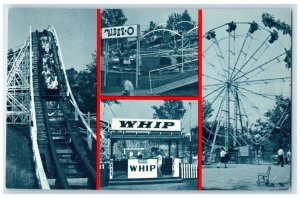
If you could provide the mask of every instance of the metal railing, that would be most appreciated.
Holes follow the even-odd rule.
[[[148,76],[149,74],[150,92],[152,95],[153,93],[153,87],[154,89],[153,83],[154,81],[165,80],[169,78],[174,78],[174,77],[182,75],[185,66],[184,65],[188,65],[186,69],[186,71],[191,71],[198,70],[198,64],[197,64],[194,66],[189,66],[189,64],[193,63],[198,61],[198,59],[192,59],[194,60],[184,62],[183,65],[183,68],[182,66],[182,63],[180,63],[173,65],[160,68],[156,69],[150,70]],[[163,77],[159,79],[154,80],[153,78],[152,80],[153,74],[154,72],[158,72],[160,74],[164,71],[168,71],[169,75],[171,73],[170,70],[174,70],[178,69],[178,67],[182,67],[181,69],[181,72],[175,72],[175,75],[168,77]],[[151,75],[152,73],[152,77]],[[174,74],[174,71],[173,72]]]

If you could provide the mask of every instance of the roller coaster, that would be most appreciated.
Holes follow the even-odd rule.
[[[36,175],[41,189],[94,189],[96,179],[94,146],[96,137],[94,131],[89,124],[84,115],[78,107],[69,85],[57,35],[55,29],[51,26],[41,32],[37,31],[31,32],[22,47],[8,52],[8,80],[7,103],[7,124],[29,124]]]

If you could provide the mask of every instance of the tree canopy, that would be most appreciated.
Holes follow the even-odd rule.
[[[106,27],[119,26],[124,25],[127,20],[127,19],[124,14],[122,9],[104,9],[101,16],[101,25],[104,29]]]
[[[66,71],[68,78],[69,83],[72,90],[72,92],[81,111],[85,113],[88,112],[95,113],[96,111],[96,55],[92,53],[92,61],[88,64],[87,64],[85,69],[79,72],[73,68],[69,69]]]
[[[292,29],[291,25],[288,24],[279,20],[277,20],[271,15],[267,13],[263,13],[261,17],[262,17],[262,21],[265,26],[269,28],[275,28],[279,31],[283,31],[282,32],[284,35],[287,34],[290,36],[292,36]],[[287,68],[291,68],[292,66],[292,46],[290,49],[286,49],[286,56],[284,60],[285,63]]]
[[[153,115],[154,118],[165,119],[179,119],[183,118],[184,114],[185,114],[186,110],[183,104],[183,101],[177,100],[165,100],[162,105],[158,107],[156,106],[152,106],[152,107],[155,111],[155,113]]]

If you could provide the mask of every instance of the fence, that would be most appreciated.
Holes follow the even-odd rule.
[[[198,164],[181,163],[180,167],[181,169],[181,178],[184,179],[197,179],[198,177]]]

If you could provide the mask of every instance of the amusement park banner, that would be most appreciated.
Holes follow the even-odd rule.
[[[154,119],[131,119],[113,118],[112,121],[111,126],[111,130],[133,131],[181,131],[181,124],[180,120],[174,120]]]
[[[125,38],[138,37],[139,35],[139,25],[131,25],[129,26],[120,26],[116,27],[102,28],[102,39],[106,39],[121,38]]]
[[[293,118],[292,79],[295,59],[293,45],[295,33],[293,24],[295,8],[291,6],[280,8],[272,5],[255,8],[240,7],[219,9],[199,7],[195,5],[191,7],[163,8],[128,7],[115,9],[97,7],[93,8],[67,7],[39,7],[33,8],[7,5],[4,18],[7,34],[5,40],[6,95],[5,172],[5,190],[20,189],[88,189],[97,191],[139,190],[146,194],[157,190],[188,191],[223,190],[253,192],[278,192],[291,193],[295,188],[295,146],[292,139],[295,135],[292,129]]]

